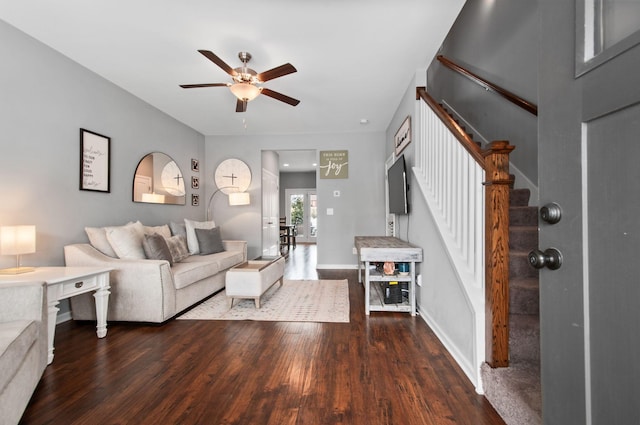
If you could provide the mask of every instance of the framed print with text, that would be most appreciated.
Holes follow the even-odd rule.
[[[110,138],[85,129],[80,129],[80,190],[96,191],[110,193]]]
[[[407,116],[400,127],[396,133],[394,137],[394,142],[395,154],[396,158],[406,147],[411,141],[411,116]]]

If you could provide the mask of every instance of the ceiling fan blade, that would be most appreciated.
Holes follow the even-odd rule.
[[[235,77],[238,73],[225,62],[213,53],[207,50],[197,50],[199,52],[210,60],[217,65],[222,69],[228,74]]]
[[[224,86],[225,87],[229,85],[228,83],[210,83],[206,84],[188,84],[180,85],[180,87],[185,88],[193,88],[212,87],[220,87]]]
[[[239,99],[238,98],[236,108],[236,112],[246,112],[248,101]]]
[[[296,106],[301,102],[298,100],[267,88],[262,88],[261,94],[262,92],[262,94],[275,99],[289,104],[293,106]]]
[[[262,82],[264,82],[286,75],[297,72],[297,70],[294,66],[289,63],[285,64],[277,67],[266,71],[261,73],[257,75],[257,79]]]

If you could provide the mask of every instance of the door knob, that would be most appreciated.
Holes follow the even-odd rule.
[[[538,249],[531,251],[528,255],[529,262],[532,267],[539,269],[546,267],[552,270],[556,270],[560,268],[562,264],[563,258],[561,252],[554,248],[548,248],[543,252]]]
[[[562,214],[562,210],[560,206],[556,203],[549,203],[540,208],[540,215],[542,220],[550,224],[555,224],[559,222],[561,218]]]

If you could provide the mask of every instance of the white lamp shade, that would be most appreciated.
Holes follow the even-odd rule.
[[[22,225],[18,226],[0,226],[0,255],[17,255],[37,252],[36,251],[36,230],[34,225]]]
[[[250,198],[249,193],[245,192],[231,192],[233,193],[229,193],[229,206],[249,205],[250,203]]]
[[[260,93],[260,88],[252,84],[246,83],[235,83],[230,86],[231,91],[238,99],[250,101],[256,98]]]

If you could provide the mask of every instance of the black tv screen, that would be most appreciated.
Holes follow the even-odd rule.
[[[389,212],[395,214],[408,214],[409,210],[408,197],[408,187],[406,170],[404,157],[402,154],[392,165],[387,171],[388,181],[388,190]]]

